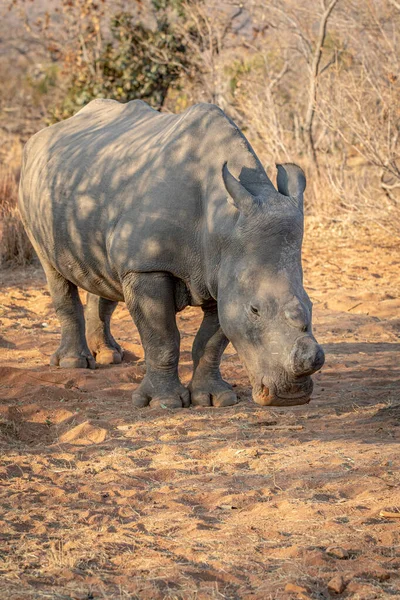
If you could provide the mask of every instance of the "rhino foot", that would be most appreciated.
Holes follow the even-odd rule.
[[[132,399],[133,405],[138,408],[149,406],[153,408],[177,408],[188,407],[190,404],[190,392],[176,379],[163,381],[163,378],[151,379],[146,376],[138,388],[133,392]]]
[[[83,368],[96,369],[96,363],[92,355],[88,352],[83,351],[80,353],[69,353],[59,348],[50,358],[50,366],[58,366],[62,368]]]
[[[194,406],[201,406],[205,407],[209,406],[220,407],[224,407],[234,405],[238,403],[238,399],[236,394],[230,385],[221,378],[216,379],[210,378],[197,378],[190,384],[189,388],[191,393],[191,404]]]
[[[95,351],[92,350],[94,356],[97,363],[105,365],[108,364],[121,364],[123,357],[123,351],[120,346],[116,347],[104,346]]]
[[[112,315],[118,303],[89,293],[88,292],[87,303],[85,310],[86,332],[86,339],[89,348],[95,358],[97,363],[105,365],[108,364],[121,364],[123,356],[123,350],[114,338],[111,332],[110,325]]]
[[[88,346],[95,359],[98,364],[120,364],[123,358],[124,352],[121,346],[116,341],[110,333],[105,334],[97,332],[91,334],[90,327],[86,334]]]

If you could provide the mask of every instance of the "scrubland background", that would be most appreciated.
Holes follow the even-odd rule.
[[[400,3],[396,0],[279,0],[235,2],[168,0],[121,1],[101,0],[2,0],[0,26],[0,205],[3,234],[1,261],[27,262],[33,256],[16,219],[14,207],[22,145],[30,135],[47,124],[68,117],[93,98],[109,97],[122,101],[141,98],[160,110],[178,112],[197,101],[217,103],[238,123],[255,148],[272,177],[276,161],[298,161],[307,172],[309,183],[307,198],[309,213],[325,218],[345,220],[350,228],[362,222],[398,234],[400,190],[400,84],[399,73]]]

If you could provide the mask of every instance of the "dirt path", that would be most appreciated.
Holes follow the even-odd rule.
[[[226,378],[234,384],[243,402],[233,408],[168,411],[154,409],[132,410],[129,396],[143,375],[143,356],[137,333],[123,305],[117,309],[113,333],[128,352],[123,365],[99,368],[96,372],[50,368],[47,360],[58,343],[59,329],[40,268],[0,272],[0,442],[2,448],[0,530],[0,598],[13,600],[29,598],[74,599],[238,599],[333,598],[333,587],[344,590],[340,598],[400,598],[400,519],[381,516],[382,510],[400,514],[399,461],[400,419],[400,260],[398,246],[381,230],[369,232],[356,224],[321,226],[309,219],[304,262],[307,287],[315,305],[315,333],[326,349],[327,361],[323,371],[315,377],[316,389],[311,405],[290,409],[262,409],[251,402],[248,380],[231,346],[222,365]],[[178,316],[182,339],[181,376],[187,383],[191,373],[190,346],[200,319],[199,311],[190,308]]]

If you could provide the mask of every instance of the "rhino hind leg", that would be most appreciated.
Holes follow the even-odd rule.
[[[95,369],[96,365],[95,361],[87,345],[85,334],[85,323],[83,307],[79,297],[78,290],[76,286],[65,278],[47,262],[42,261],[43,266],[45,271],[53,303],[56,313],[61,325],[61,342],[59,347],[50,359],[51,366],[59,366],[63,368],[88,368]]]
[[[85,310],[86,330],[86,337],[89,348],[95,358],[97,363],[102,364],[120,364],[123,357],[123,350],[111,334],[110,324],[112,315],[118,303],[92,294],[88,292]]]
[[[168,273],[158,272],[150,273],[130,273],[124,278],[123,285],[125,302],[138,329],[145,354],[146,374],[142,382],[134,392],[132,398],[134,406],[142,408],[146,406],[166,408],[178,408],[190,406],[190,393],[180,382],[178,375],[178,369],[180,337],[176,324],[176,314],[174,281]]]
[[[222,378],[219,367],[223,353],[229,342],[220,327],[218,318],[217,305],[213,304],[207,307],[203,308],[204,318],[194,341],[192,353],[194,368],[192,380],[189,386],[191,393],[191,404],[197,406],[210,406],[221,407],[233,405],[238,402],[237,396],[230,385]]]

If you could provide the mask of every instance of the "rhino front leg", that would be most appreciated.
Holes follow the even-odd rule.
[[[86,336],[89,347],[98,364],[117,364],[121,363],[123,356],[123,350],[111,334],[110,324],[112,315],[118,303],[118,302],[99,297],[88,292],[85,310],[86,330]]]
[[[83,307],[79,297],[78,290],[76,286],[65,278],[49,264],[42,261],[56,313],[61,325],[61,342],[59,347],[55,353],[50,357],[50,364],[64,368],[88,368],[95,369],[96,363],[87,345],[85,334],[85,323]]]
[[[167,273],[131,273],[124,278],[123,285],[125,301],[139,332],[145,354],[146,374],[141,384],[134,392],[132,398],[134,405],[138,407],[150,406],[174,408],[187,407],[190,403],[190,393],[180,382],[178,376],[178,368],[180,341],[180,336],[176,324],[176,317],[174,286],[172,279]]]
[[[220,363],[223,353],[229,342],[220,327],[216,303],[204,308],[204,318],[194,341],[192,352],[194,367],[193,377],[189,387],[191,394],[191,403],[196,406],[213,406],[220,407],[233,405],[238,402],[237,397],[231,386],[222,378],[220,371]]]

